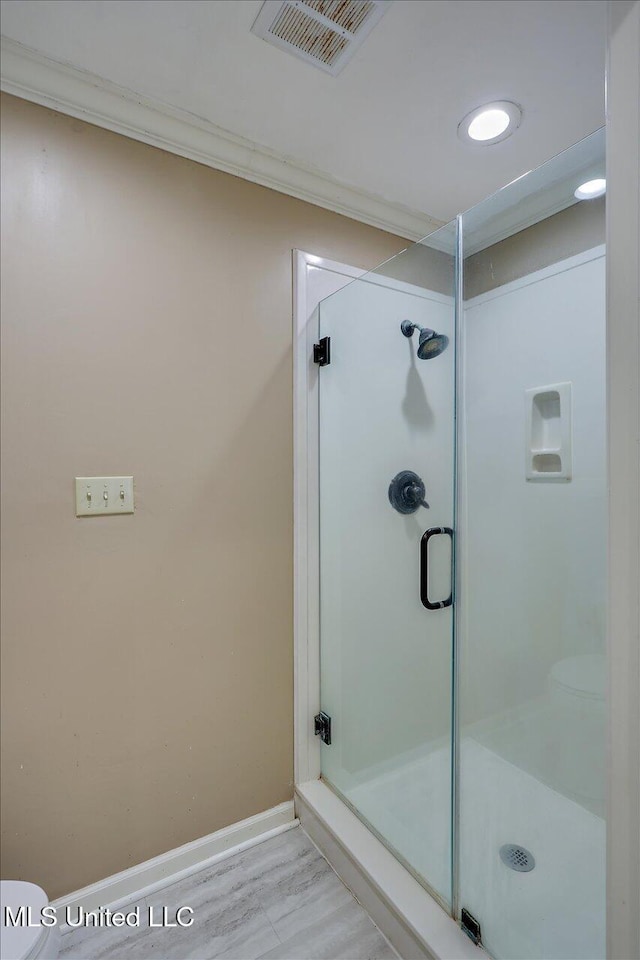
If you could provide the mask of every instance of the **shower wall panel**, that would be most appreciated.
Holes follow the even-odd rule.
[[[461,612],[464,619],[462,660],[461,719],[466,724],[531,700],[544,693],[552,664],[571,655],[604,652],[606,526],[605,503],[604,252],[600,248],[585,262],[566,261],[465,303],[464,446],[463,492],[466,522],[464,543]],[[526,389],[566,381],[572,382],[574,475],[570,483],[538,484],[525,481]]]

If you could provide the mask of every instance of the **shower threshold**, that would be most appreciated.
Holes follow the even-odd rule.
[[[297,785],[295,799],[296,813],[307,832],[345,883],[402,957],[414,960],[484,960],[488,955],[473,943],[450,916],[411,874],[326,784],[319,779]]]

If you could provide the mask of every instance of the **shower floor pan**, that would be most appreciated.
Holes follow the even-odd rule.
[[[461,742],[460,902],[481,922],[484,946],[493,956],[513,960],[551,958],[555,960],[596,960],[605,956],[605,821],[469,737]],[[348,801],[440,892],[448,888],[449,810],[436,788],[449,778],[450,751],[445,747],[428,752],[345,791]],[[529,850],[535,858],[535,869],[524,873],[507,868],[499,853],[504,844],[516,844]]]

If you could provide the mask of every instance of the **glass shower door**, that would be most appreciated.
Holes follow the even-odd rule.
[[[331,742],[321,747],[322,777],[425,884],[448,906],[451,900],[452,583],[452,529],[454,525],[454,420],[455,416],[454,229],[451,225],[320,303],[319,341],[329,342],[330,362],[319,367],[321,709],[331,721]]]
[[[321,708],[331,729],[321,749],[321,775],[495,960],[600,960],[605,954],[605,733],[606,491],[604,198],[576,203],[575,190],[583,182],[604,177],[604,134],[600,131],[460,216],[458,238],[451,224],[320,304],[318,338],[330,348],[318,371],[319,431]],[[455,581],[456,630],[449,598]]]

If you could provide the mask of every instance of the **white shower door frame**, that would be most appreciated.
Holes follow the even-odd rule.
[[[487,955],[470,941],[453,919],[321,779],[320,744],[313,731],[313,717],[320,711],[319,537],[319,413],[318,368],[312,361],[313,345],[318,336],[318,303],[367,271],[300,251],[293,251],[294,432],[294,764],[296,812],[305,828],[402,957],[479,960]],[[420,288],[374,275],[372,282],[415,293]]]

